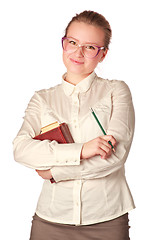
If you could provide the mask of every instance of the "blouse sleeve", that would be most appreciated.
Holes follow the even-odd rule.
[[[114,136],[117,141],[116,152],[111,155],[108,159],[101,159],[99,155],[92,158],[85,160],[81,161],[80,166],[69,167],[59,168],[61,167],[56,167],[52,169],[52,173],[54,177],[57,182],[62,180],[77,179],[90,179],[101,178],[106,176],[118,170],[123,167],[128,155],[132,141],[134,132],[135,118],[134,110],[130,91],[127,85],[122,81],[115,81],[115,85],[114,90],[112,94],[112,112],[110,120],[108,129],[106,134]]]
[[[43,107],[43,102],[38,92],[36,92],[30,101],[27,108],[25,112],[24,120],[21,128],[19,132],[13,142],[13,148],[14,156],[14,160],[28,167],[35,169],[44,170],[52,168],[54,166],[80,165],[80,155],[82,147],[82,144],[77,143],[67,144],[59,144],[55,141],[44,140],[44,141],[35,140],[32,138],[40,133],[41,125],[41,111]]]

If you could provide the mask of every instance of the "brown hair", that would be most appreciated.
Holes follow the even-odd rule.
[[[92,11],[84,11],[79,14],[75,14],[77,15],[73,17],[67,26],[66,30],[65,31],[65,36],[66,38],[67,34],[69,28],[71,24],[72,23],[76,21],[79,22],[83,22],[94,26],[99,27],[104,31],[105,35],[104,43],[105,49],[108,49],[109,47],[110,42],[112,35],[112,31],[109,23],[105,18],[104,16],[96,12]]]

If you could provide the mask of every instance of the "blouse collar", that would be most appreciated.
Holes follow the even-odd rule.
[[[64,91],[67,96],[69,96],[75,91],[79,93],[87,92],[89,89],[95,77],[96,77],[96,73],[94,72],[93,71],[90,75],[81,81],[76,85],[74,85],[70,83],[65,80],[66,74],[66,73],[63,75],[62,84]]]

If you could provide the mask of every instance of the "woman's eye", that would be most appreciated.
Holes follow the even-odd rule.
[[[90,50],[95,50],[95,47],[91,45],[87,45],[86,48]]]
[[[75,45],[76,45],[76,42],[72,40],[68,42],[70,43],[68,44]]]

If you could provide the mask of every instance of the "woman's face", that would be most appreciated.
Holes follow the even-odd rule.
[[[89,74],[93,72],[99,62],[101,62],[104,58],[107,52],[107,50],[100,50],[99,54],[95,57],[91,59],[92,58],[88,58],[83,55],[81,49],[78,47],[76,51],[72,53],[63,50],[63,61],[67,69],[67,74],[71,74],[71,76],[76,75],[83,78],[87,77]],[[71,38],[69,37],[76,39],[79,44],[85,44],[89,43],[102,47],[104,46],[104,38],[105,36],[103,30],[98,27],[93,26],[82,22],[73,22],[70,26],[68,30],[67,35],[66,37]]]

